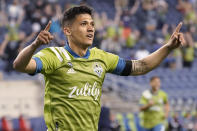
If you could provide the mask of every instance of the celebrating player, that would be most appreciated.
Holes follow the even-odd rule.
[[[132,75],[141,75],[146,73],[157,67],[166,56],[174,49],[180,46],[184,41],[183,34],[179,33],[182,23],[179,24],[168,42],[162,47],[160,49],[141,60],[125,60],[116,55],[106,52],[96,48],[89,49],[93,42],[95,29],[94,26],[94,21],[92,17],[92,9],[86,6],[76,6],[68,10],[63,14],[62,27],[64,33],[68,41],[65,47],[54,47],[46,48],[34,55],[35,50],[42,45],[48,44],[53,38],[49,31],[51,23],[51,20],[43,31],[42,30],[32,44],[22,50],[14,61],[13,66],[18,71],[32,74],[41,73],[44,75],[46,88],[45,87],[44,113],[45,121],[49,131],[59,130],[63,131],[67,130],[71,131],[96,131],[98,128],[98,123],[100,111],[100,101],[102,85],[106,73],[112,73],[125,76]]]
[[[164,123],[166,119],[168,116],[169,111],[169,107],[167,95],[164,91],[160,90],[160,78],[156,76],[155,76],[150,79],[150,83],[151,89],[149,90],[145,90],[142,94],[140,101],[141,119],[141,124],[145,131],[164,131],[165,129]]]

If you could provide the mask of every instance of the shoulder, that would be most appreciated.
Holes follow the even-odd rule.
[[[63,54],[62,56],[63,53],[62,52],[64,51],[64,47],[49,47],[45,48],[39,51],[35,56],[38,57],[44,57],[48,59],[60,59],[58,60],[63,61]]]
[[[161,94],[166,94],[166,92],[160,89],[159,92]]]
[[[167,93],[164,91],[160,89],[159,92],[160,95],[163,96],[167,96]]]
[[[51,49],[49,48],[51,47],[46,47],[48,48],[44,48],[40,50],[40,51],[35,54],[37,56],[46,57],[47,55],[52,53]]]
[[[45,48],[39,51],[37,54],[38,55],[47,57],[58,56],[59,54],[58,50],[56,48],[58,47],[48,47],[46,48]]]
[[[147,98],[145,99],[150,99],[152,96],[151,92],[149,91],[151,90],[146,90],[142,93],[142,97]]]
[[[91,54],[98,56],[116,56],[118,55],[108,52],[107,52],[103,50],[99,49],[95,47],[90,49]]]
[[[92,53],[100,53],[98,54],[107,53],[103,50],[99,49],[95,47],[93,48],[91,48],[90,51]]]

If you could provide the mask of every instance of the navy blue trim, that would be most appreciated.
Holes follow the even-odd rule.
[[[36,61],[36,69],[35,74],[38,73],[40,73],[43,67],[42,61],[39,59],[41,58],[35,57],[32,58]]]
[[[129,76],[131,74],[132,70],[132,61],[130,60],[125,60],[126,64],[124,69],[121,74],[121,76]]]
[[[78,58],[83,58],[88,59],[90,55],[89,47],[86,53],[83,57],[81,57],[74,52],[70,47],[68,43],[65,45],[65,48],[73,57]]]
[[[118,63],[115,70],[111,73],[115,74],[120,75],[124,69],[126,64],[125,60],[124,59],[119,57]]]

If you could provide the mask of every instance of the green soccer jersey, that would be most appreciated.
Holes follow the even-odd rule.
[[[140,120],[141,118],[140,122],[143,127],[148,128],[146,129],[152,128],[157,125],[160,124],[161,124],[165,121],[164,110],[164,106],[167,102],[168,101],[167,99],[167,95],[164,91],[160,90],[155,94],[152,94],[150,90],[147,90],[143,92],[140,100],[140,105],[144,105],[148,104],[149,100],[152,100],[155,104],[156,102],[156,104],[146,110],[141,112],[140,115]]]
[[[46,48],[37,53],[34,57],[37,63],[37,64],[42,63],[40,68],[41,72],[44,76],[45,82],[45,88],[44,111],[44,115],[45,121],[49,131],[94,131],[98,130],[98,124],[100,112],[100,101],[102,86],[105,76],[106,72],[111,72],[115,70],[119,60],[119,56],[109,53],[105,52],[99,49],[95,48],[89,49],[84,58],[74,57],[76,55],[67,45],[68,50],[64,49],[67,47],[52,47]]]

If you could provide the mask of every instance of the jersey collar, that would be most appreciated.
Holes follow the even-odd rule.
[[[156,92],[154,94],[151,88],[150,90],[151,94],[156,95],[157,95],[160,89]]]
[[[89,47],[86,53],[83,57],[81,57],[74,52],[70,47],[68,43],[68,41],[65,46],[65,48],[73,57],[78,58],[83,58],[88,59],[90,55]]]

